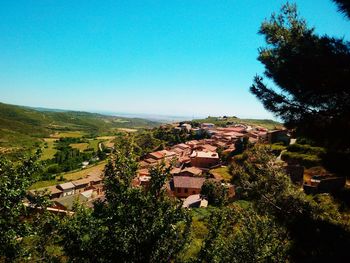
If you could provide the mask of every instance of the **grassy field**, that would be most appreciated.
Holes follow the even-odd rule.
[[[61,132],[57,132],[51,135],[50,136],[50,137],[59,139],[60,138],[66,137],[75,138],[79,138],[85,135],[86,135],[86,133],[81,131],[65,131]]]
[[[43,148],[42,151],[42,155],[40,159],[42,160],[46,160],[54,158],[54,156],[57,151],[54,147],[55,141],[58,139],[50,138],[44,138],[44,140],[47,144],[47,148]]]
[[[98,144],[104,140],[96,139],[92,139],[94,140],[89,140],[89,144],[88,148],[93,148],[95,152],[96,151],[98,150]]]
[[[118,128],[134,129],[135,128],[148,128],[157,127],[160,123],[144,119],[136,118],[128,118],[104,115],[93,113],[73,111],[61,111],[46,109],[33,108],[21,106],[5,104],[0,102],[0,153],[12,158],[17,159],[31,153],[35,149],[39,148],[42,143],[43,138],[48,138],[51,134],[51,138],[74,137],[106,135],[110,135],[118,133]]]
[[[74,143],[69,145],[72,146],[70,147],[77,149],[82,152],[88,148],[89,148],[89,145],[91,144],[87,143]]]
[[[50,186],[55,185],[61,183],[65,182],[64,181],[60,181],[60,182],[57,180],[49,180],[47,181],[40,181],[35,183],[29,188],[30,190],[33,189],[37,189]]]
[[[103,141],[107,140],[111,140],[115,139],[116,136],[100,136],[95,139]]]
[[[211,173],[214,174],[218,175],[220,177],[226,182],[230,182],[232,178],[232,175],[229,173],[228,168],[227,166],[223,166],[215,169],[210,170]]]
[[[102,171],[104,168],[107,162],[108,161],[102,161],[102,162],[96,165],[88,167],[84,169],[77,171],[70,172],[63,174],[62,174],[65,180],[70,181],[80,179],[85,177],[89,174],[88,173],[95,171]]]
[[[124,128],[118,128],[119,131],[128,132],[132,133],[133,132],[137,132],[137,130],[136,129]]]

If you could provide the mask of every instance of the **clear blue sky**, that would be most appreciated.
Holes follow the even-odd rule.
[[[248,91],[254,75],[263,71],[262,65],[256,60],[258,47],[264,45],[263,38],[257,34],[261,22],[273,12],[278,10],[285,1],[273,0],[216,0],[128,1],[86,0],[82,1],[72,0],[2,0],[0,10],[0,101],[15,104],[79,110],[182,115],[221,115],[226,114],[247,117],[272,117]],[[297,4],[301,14],[318,33],[324,33],[349,39],[350,23],[337,10],[335,5],[329,0],[298,0]]]

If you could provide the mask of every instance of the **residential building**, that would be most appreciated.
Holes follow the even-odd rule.
[[[174,176],[172,181],[173,185],[173,191],[175,196],[181,198],[185,198],[191,195],[198,194],[200,194],[201,188],[203,184],[206,179],[202,177],[179,176],[178,176]]]
[[[62,189],[62,197],[68,196],[70,195],[74,195],[75,193],[75,186],[72,182],[68,182],[66,183],[60,184],[56,187],[59,188],[61,191]]]
[[[195,167],[204,168],[210,168],[219,164],[220,163],[220,159],[219,158],[218,153],[214,152],[206,151],[208,152],[200,151],[193,151],[193,152],[190,157],[191,159],[191,165]]]

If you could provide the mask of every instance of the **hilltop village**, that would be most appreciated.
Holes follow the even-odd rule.
[[[224,158],[234,153],[245,141],[253,144],[258,143],[270,143],[280,142],[289,143],[290,137],[287,130],[283,129],[270,131],[263,127],[240,124],[229,125],[225,127],[217,127],[211,123],[202,123],[199,127],[193,128],[189,123],[173,123],[175,124],[164,125],[159,128],[164,129],[171,129],[178,131],[200,135],[206,134],[207,139],[194,140],[190,140],[159,151],[150,152],[140,159],[137,175],[133,181],[133,186],[147,188],[151,178],[149,172],[151,168],[162,163],[172,168],[170,173],[171,177],[165,187],[169,196],[176,197],[184,200],[184,207],[207,206],[208,203],[205,197],[200,194],[202,186],[206,180],[212,180],[220,183],[227,188],[228,194],[230,198],[235,198],[235,189],[227,175],[229,176],[227,172],[220,173],[220,168],[227,168]],[[103,171],[95,171],[87,174],[87,177],[81,179],[60,184],[29,191],[32,195],[44,191],[48,193],[50,198],[54,203],[50,209],[53,211],[60,211],[71,210],[75,202],[79,202],[92,207],[95,200],[104,200],[103,179]]]

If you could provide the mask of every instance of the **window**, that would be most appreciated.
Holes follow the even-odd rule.
[[[177,191],[179,193],[181,193],[181,188],[178,188]]]
[[[184,190],[185,193],[188,193],[188,189],[186,187]]]

